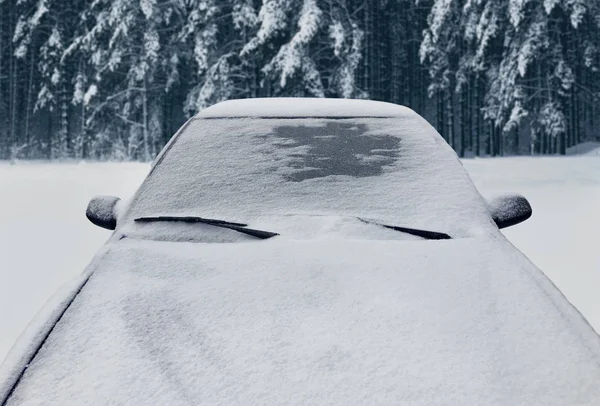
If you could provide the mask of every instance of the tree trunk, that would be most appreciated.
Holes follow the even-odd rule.
[[[9,80],[10,92],[9,105],[10,114],[9,135],[9,148],[16,148],[17,141],[16,126],[16,120],[17,88],[17,61],[15,55],[14,42],[10,41],[9,51],[10,49],[9,60]],[[11,20],[14,23],[15,19],[15,8],[13,7],[10,14]],[[14,24],[9,24],[13,28]]]
[[[455,149],[454,128],[454,116],[452,98],[452,93],[449,89],[445,91],[447,115],[447,125],[448,141],[451,147]]]
[[[539,133],[540,141],[540,153],[543,155],[547,153],[547,147],[546,136],[544,131],[542,131],[540,135]]]
[[[481,153],[480,147],[482,127],[481,106],[481,101],[482,97],[481,96],[482,90],[480,84],[480,79],[477,75],[475,83],[476,88],[475,89],[476,100],[475,104],[476,126],[476,131],[475,138],[476,136],[475,154],[478,158]]]
[[[30,61],[30,65],[28,86],[26,107],[25,128],[25,143],[31,151],[31,145],[29,145],[30,141],[29,137],[30,123],[30,118],[32,111],[32,107],[33,81],[34,71],[35,51],[33,47],[30,51],[31,52]]]
[[[466,136],[465,135],[466,127],[467,127],[465,122],[466,118],[466,114],[465,112],[466,108],[465,103],[466,105],[465,96],[465,89],[461,89],[459,99],[459,114],[460,136],[460,142],[459,155],[461,158],[464,157],[465,149]]]
[[[81,158],[84,159],[91,155],[89,150],[86,127],[86,106],[84,102],[81,102],[81,109],[80,113],[81,117],[80,133],[81,141]]]
[[[147,88],[147,80],[145,76],[144,78],[143,89],[142,93],[143,115],[143,138],[144,158],[145,163],[150,161],[149,141],[148,120],[148,111]]]
[[[490,120],[489,127],[489,131],[488,144],[489,152],[488,152],[490,156],[494,157],[496,156],[495,139],[494,123],[493,120]]]
[[[4,45],[3,41],[4,37],[4,33],[6,29],[4,25],[4,8],[2,3],[0,3],[0,69],[0,117],[6,117],[5,114],[3,103],[1,100],[4,100],[3,85],[2,87],[4,61],[3,56],[3,51]],[[5,130],[6,126],[1,119],[0,124],[1,128],[0,129],[0,157],[4,156],[8,157],[7,149],[9,145],[5,145],[5,139],[6,135]]]
[[[438,112],[437,116],[438,120],[438,130],[444,139],[448,142],[449,141],[446,135],[444,116],[445,117],[444,111],[445,113],[445,102],[444,98],[443,91],[439,91],[437,94],[437,100]]]
[[[469,75],[468,85],[467,90],[467,103],[466,110],[468,127],[467,132],[467,147],[471,154],[470,156],[473,156],[473,149],[474,127],[474,123],[473,116],[475,102],[473,80],[474,82],[474,75]]]
[[[62,148],[63,158],[66,158],[68,155],[70,145],[69,134],[69,129],[68,112],[69,106],[68,101],[69,97],[68,96],[66,87],[66,83],[63,82],[60,98],[61,105],[60,126],[64,138]]]
[[[371,86],[371,76],[370,72],[372,60],[372,50],[370,40],[371,36],[370,17],[370,2],[367,2],[364,9],[364,44],[363,48],[364,50],[364,57],[363,55],[364,66],[363,89],[369,93],[372,91]]]

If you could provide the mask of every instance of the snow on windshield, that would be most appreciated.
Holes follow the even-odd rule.
[[[460,236],[469,235],[491,223],[483,202],[454,153],[426,121],[416,117],[372,118],[199,118],[192,121],[141,187],[131,206],[127,219],[157,215],[187,215],[252,223],[253,219],[270,215],[309,214],[365,217],[395,225],[424,228]]]

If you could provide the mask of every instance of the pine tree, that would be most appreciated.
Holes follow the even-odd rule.
[[[300,96],[370,98],[408,105],[431,121],[461,156],[515,153],[565,153],[568,147],[598,135],[600,106],[600,2],[583,0],[315,0],[176,0],[172,1],[150,0],[0,0],[0,158],[151,159],[187,117],[217,102],[233,98],[283,96]]]
[[[318,67],[311,55],[311,46],[317,38],[319,31],[323,29],[323,13],[315,0],[304,0],[301,5],[292,1],[266,0],[263,5],[258,15],[260,27],[256,34],[244,47],[241,52],[242,58],[261,48],[271,41],[281,41],[281,45],[273,56],[269,55],[269,59],[261,69],[264,76],[264,80],[269,82],[269,87],[273,95],[301,96],[312,96],[321,97],[325,96],[325,90]],[[287,36],[282,35],[285,28],[293,28],[293,32],[288,31]]]
[[[76,104],[83,104],[83,114],[90,109],[82,128],[86,131],[92,131],[98,134],[114,133],[126,145],[127,157],[148,160],[155,155],[163,139],[161,121],[163,106],[162,101],[177,79],[177,51],[170,55],[174,48],[166,46],[172,40],[168,35],[174,33],[174,22],[182,23],[181,12],[174,4],[147,0],[130,1],[122,0],[105,1],[94,2],[94,7],[84,13],[83,20],[91,23],[74,41],[67,54],[80,54],[88,56],[93,74],[93,82],[87,73],[88,67],[81,63],[76,84],[78,88],[73,99]],[[122,155],[122,148],[115,143],[117,149],[110,152],[110,146],[100,146],[100,150],[95,152],[101,156]],[[107,120],[107,117],[116,117],[119,121]]]

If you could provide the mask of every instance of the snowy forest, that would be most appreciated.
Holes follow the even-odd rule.
[[[586,140],[600,140],[600,0],[133,0],[0,0],[0,159],[49,159],[150,160],[187,118],[206,107],[225,99],[275,96],[365,98],[407,105],[427,119],[461,156],[491,156],[515,154],[564,154],[567,148]]]

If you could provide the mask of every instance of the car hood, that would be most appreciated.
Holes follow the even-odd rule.
[[[326,239],[315,241],[270,240],[232,244],[198,244],[124,240],[111,243],[103,256],[94,262],[95,271],[53,330],[13,392],[7,404],[218,404],[561,404],[598,404],[600,400],[600,339],[585,320],[540,271],[498,234],[471,239],[440,241],[370,241]]]

